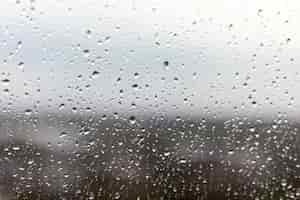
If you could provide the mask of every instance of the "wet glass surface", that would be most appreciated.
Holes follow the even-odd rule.
[[[300,42],[298,23],[300,3],[283,1],[200,1],[192,0],[186,1],[168,0],[164,1],[70,0],[5,0],[1,2],[0,23],[0,200],[39,199],[132,199],[141,200],[188,199],[211,200],[234,199],[239,200],[300,199],[300,143],[299,122],[300,96],[298,91],[300,78],[297,55]]]

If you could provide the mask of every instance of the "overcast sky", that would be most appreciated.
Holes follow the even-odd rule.
[[[6,0],[1,2],[0,23],[0,37],[1,79],[4,83],[0,86],[1,90],[9,89],[0,96],[2,110],[22,110],[36,106],[38,111],[48,110],[53,111],[69,110],[73,107],[84,110],[89,106],[93,112],[102,113],[114,111],[122,112],[157,113],[200,115],[206,114],[223,116],[237,114],[243,114],[255,116],[274,115],[279,112],[286,112],[291,117],[299,117],[297,110],[300,108],[299,91],[300,82],[298,53],[300,45],[299,14],[300,5],[297,1],[245,0],[236,1],[166,0],[129,0],[100,1],[96,0],[62,0],[24,1]]]

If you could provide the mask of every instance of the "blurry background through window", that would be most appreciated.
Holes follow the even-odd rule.
[[[299,19],[300,3],[296,1],[246,0],[223,1],[177,0],[2,0],[0,7],[0,199],[90,199],[160,199],[256,199],[300,199],[300,93],[299,55],[300,39]]]

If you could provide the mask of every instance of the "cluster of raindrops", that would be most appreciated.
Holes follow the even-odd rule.
[[[7,6],[21,14],[0,23],[0,60],[2,64],[0,71],[0,191],[0,199],[137,199],[253,199],[258,200],[281,199],[300,199],[300,151],[298,85],[299,75],[296,56],[291,49],[295,48],[297,37],[283,31],[276,37],[273,31],[280,27],[288,27],[291,20],[279,11],[271,14],[265,9],[250,11],[254,18],[241,18],[228,23],[225,19],[210,16],[196,17],[178,17],[168,19],[168,14],[158,6],[140,8],[140,4],[134,1],[122,19],[118,16],[120,7],[113,1],[107,1],[99,8],[92,8],[82,1],[82,8],[75,3],[65,6],[65,1],[42,2],[34,0],[17,0]],[[141,15],[150,17],[141,22]],[[273,18],[279,25],[271,26]],[[245,32],[249,24],[251,31]],[[87,14],[79,12],[86,9]]]

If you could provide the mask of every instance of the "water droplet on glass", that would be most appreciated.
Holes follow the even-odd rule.
[[[234,153],[234,151],[230,150],[232,151],[228,151],[228,155],[233,155]]]
[[[34,162],[34,160],[29,160],[27,163],[28,165],[32,165]]]
[[[24,62],[19,62],[18,65],[19,70],[20,69],[24,69]]]
[[[77,107],[72,107],[72,112],[75,113],[77,112]]]
[[[133,84],[132,87],[133,88],[137,89],[138,88],[138,84]]]
[[[164,66],[169,66],[169,61],[165,61],[163,62]]]
[[[255,132],[256,128],[254,127],[252,127],[248,130],[251,132]]]
[[[18,41],[17,44],[17,49],[21,49],[22,47],[22,41]]]
[[[136,123],[136,119],[135,116],[130,116],[129,119],[130,124],[132,124],[132,125]]]
[[[84,32],[88,35],[89,38],[92,32],[90,29],[88,29]]]
[[[33,112],[32,109],[27,109],[24,111],[25,115],[26,115],[30,116],[32,113]]]
[[[63,138],[67,136],[68,134],[65,132],[61,132],[59,135],[60,138]]]
[[[65,103],[64,105],[63,103],[59,105],[59,110],[60,110],[64,109],[65,105]]]
[[[8,85],[10,82],[10,80],[8,79],[2,79],[3,86],[4,85]]]
[[[85,57],[89,57],[90,53],[90,50],[88,49],[84,49],[83,52]]]
[[[21,150],[20,149],[20,147],[16,146],[12,147],[12,150],[17,151]]]
[[[97,78],[100,74],[100,72],[95,70],[95,71],[92,72],[92,78]]]
[[[188,162],[187,161],[186,159],[183,159],[179,160],[179,162],[180,164],[184,164]]]
[[[286,179],[282,179],[281,181],[281,185],[282,187],[286,187],[287,185],[287,180]]]
[[[134,78],[138,78],[139,77],[139,73],[137,72],[134,73]]]
[[[164,156],[168,156],[172,153],[169,152],[166,152],[165,151]]]

